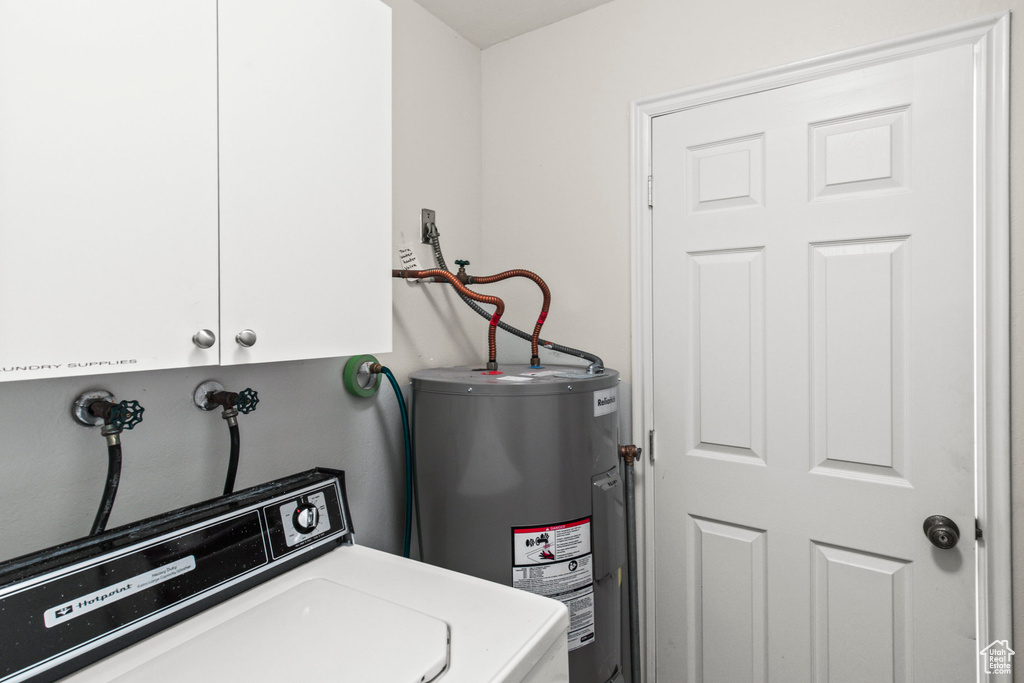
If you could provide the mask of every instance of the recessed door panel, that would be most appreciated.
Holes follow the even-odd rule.
[[[764,531],[712,520],[693,518],[691,522],[691,583],[693,611],[691,620],[694,637],[691,653],[691,670],[698,679],[710,683],[764,683],[767,679],[767,619],[766,584],[767,579],[766,540]]]

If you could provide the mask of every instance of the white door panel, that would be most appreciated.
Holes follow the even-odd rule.
[[[964,45],[661,116],[653,121],[654,421],[658,436],[655,513],[657,674],[660,681],[973,681],[977,654],[974,619],[974,195],[973,52]],[[933,513],[952,517],[964,535],[955,549],[940,552],[922,534],[922,521]]]

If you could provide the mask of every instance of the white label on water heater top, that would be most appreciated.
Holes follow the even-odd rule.
[[[603,390],[594,393],[594,416],[596,417],[616,412],[617,410],[618,386]]]
[[[570,651],[595,642],[593,558],[591,551],[591,518],[585,518],[556,525],[527,527],[512,527],[513,553],[513,587],[564,602],[569,611],[570,623],[568,637]]]

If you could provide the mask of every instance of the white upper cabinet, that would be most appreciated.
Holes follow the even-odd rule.
[[[217,57],[216,4],[207,0],[3,0],[0,7],[0,381],[217,363],[216,354],[201,353],[191,342],[192,333],[217,321]]]
[[[291,360],[390,350],[391,115],[390,10],[376,0],[220,0],[196,0],[0,0],[0,381],[206,365]],[[207,350],[197,347],[192,336],[206,328],[217,338]],[[235,341],[242,330],[253,330],[256,344],[246,349]]]
[[[390,8],[375,0],[219,0],[221,271],[221,364],[230,364],[338,356],[391,350],[391,69]],[[247,349],[234,340],[241,330],[253,330],[257,342]]]

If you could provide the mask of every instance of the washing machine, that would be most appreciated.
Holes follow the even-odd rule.
[[[568,683],[568,615],[565,606],[553,600],[356,545],[342,472],[319,468],[0,564],[0,683],[66,681],[72,683],[129,682],[322,680],[358,683]]]

